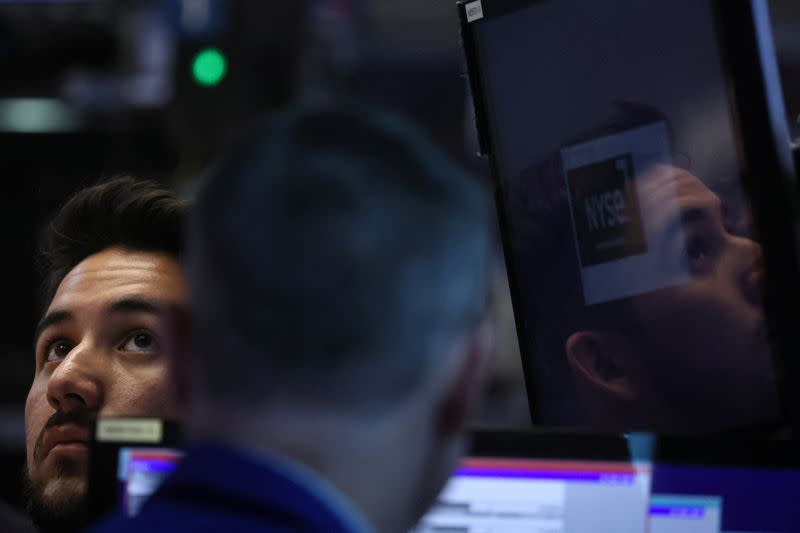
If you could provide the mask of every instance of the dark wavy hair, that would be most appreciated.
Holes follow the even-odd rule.
[[[156,182],[127,176],[117,176],[80,190],[71,196],[42,232],[37,259],[37,265],[42,277],[40,300],[41,309],[46,309],[63,279],[74,267],[89,256],[111,247],[118,246],[135,250],[163,252],[180,259],[183,250],[182,237],[186,212],[186,203],[170,191]]]

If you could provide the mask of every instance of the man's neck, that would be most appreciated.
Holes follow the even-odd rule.
[[[308,469],[332,486],[363,518],[374,529],[381,532],[406,531],[412,526],[417,503],[420,479],[423,475],[431,446],[424,431],[415,428],[425,428],[425,421],[410,419],[409,413],[400,410],[369,419],[337,412],[285,407],[273,407],[256,413],[236,414],[236,409],[226,409],[219,413],[211,412],[196,413],[190,426],[190,433],[193,438],[215,440],[258,454],[276,455]]]

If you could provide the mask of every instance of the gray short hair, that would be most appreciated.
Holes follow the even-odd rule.
[[[376,112],[325,109],[290,109],[267,118],[201,180],[189,226],[188,269],[194,309],[194,353],[198,360],[198,393],[232,403],[262,401],[274,393],[360,405],[397,401],[412,392],[439,349],[478,321],[485,313],[491,258],[490,203],[484,187],[446,158],[422,133],[398,117]]]

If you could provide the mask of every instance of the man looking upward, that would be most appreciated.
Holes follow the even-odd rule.
[[[35,373],[25,409],[28,512],[42,530],[68,531],[82,526],[86,518],[89,420],[106,416],[144,416],[178,418],[182,409],[170,379],[170,367],[161,333],[166,314],[185,307],[187,299],[180,263],[184,206],[174,195],[153,183],[122,176],[79,191],[62,208],[46,229],[41,256],[44,275],[42,316],[35,333]]]

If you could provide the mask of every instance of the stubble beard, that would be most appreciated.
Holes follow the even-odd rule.
[[[41,533],[78,531],[88,525],[89,517],[87,497],[86,465],[69,457],[56,457],[55,473],[49,480],[34,480],[27,465],[24,469],[23,476],[24,496],[28,515]]]

